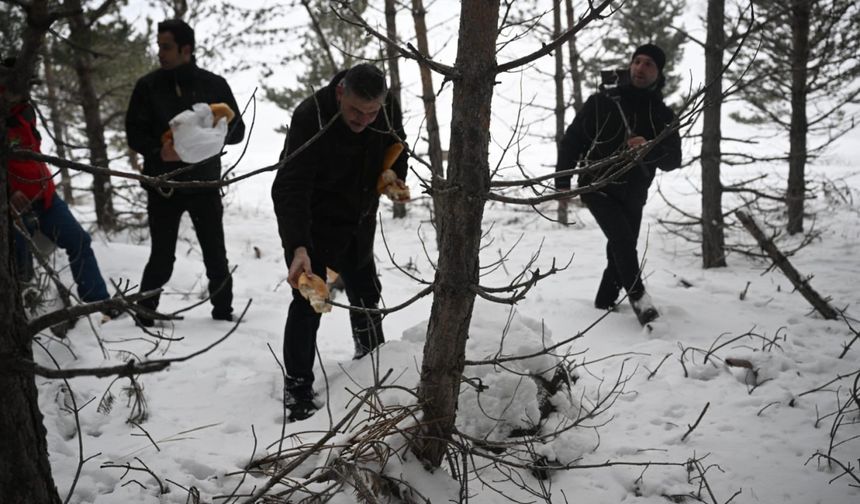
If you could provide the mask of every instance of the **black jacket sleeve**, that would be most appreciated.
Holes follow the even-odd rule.
[[[645,157],[646,164],[660,169],[663,171],[670,171],[679,168],[682,162],[681,147],[681,140],[679,132],[675,129],[656,145],[652,149]],[[660,131],[674,126],[675,119],[675,115],[669,108],[664,106],[663,117],[665,118]]]
[[[156,133],[154,124],[157,120],[153,114],[155,105],[151,103],[150,94],[145,81],[141,79],[136,84],[132,93],[126,115],[125,124],[128,145],[132,149],[145,157],[160,156],[161,144],[160,134]]]
[[[576,115],[573,121],[567,129],[562,139],[558,154],[556,172],[567,170],[575,168],[577,163],[584,155],[588,151],[591,141],[587,133],[588,129],[587,122],[597,113],[597,96],[591,96]],[[568,190],[571,186],[571,174],[555,178],[555,185],[557,190]]]
[[[278,170],[271,192],[282,244],[287,254],[292,254],[296,248],[302,246],[312,249],[311,228],[311,201],[315,174],[319,167],[318,146],[311,143],[298,154]],[[313,101],[309,100],[302,103],[296,110],[292,118],[287,139],[286,155],[289,156],[310,141],[321,128]]]

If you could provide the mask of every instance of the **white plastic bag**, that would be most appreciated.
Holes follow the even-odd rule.
[[[169,123],[173,134],[174,148],[182,161],[188,163],[197,163],[220,153],[225,141],[228,129],[226,118],[222,118],[213,126],[213,114],[208,104],[204,103],[197,103],[192,106],[192,110],[186,110],[176,115]]]

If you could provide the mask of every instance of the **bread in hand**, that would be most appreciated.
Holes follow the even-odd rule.
[[[377,183],[377,190],[378,194],[385,194],[387,189],[390,185],[395,183],[397,179],[396,173],[392,169],[387,169],[382,172],[379,177]]]
[[[408,202],[411,198],[409,187],[407,186],[401,181],[399,179],[385,187],[384,194],[391,200],[395,202]]]
[[[214,103],[209,105],[211,110],[213,114],[213,126],[218,123],[221,117],[225,117],[228,124],[235,116],[234,112],[227,104],[223,103]]]
[[[325,281],[320,277],[312,273],[310,274],[304,273],[299,276],[298,285],[298,290],[303,297],[308,300],[315,312],[320,313],[326,313],[330,312],[332,307],[327,301],[329,297],[329,291]]]

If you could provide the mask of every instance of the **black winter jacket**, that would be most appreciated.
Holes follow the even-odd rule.
[[[337,118],[325,132],[279,170],[272,187],[272,196],[282,244],[288,257],[300,246],[306,247],[311,254],[325,261],[328,266],[336,268],[334,261],[340,258],[353,239],[357,239],[357,256],[350,259],[361,265],[371,259],[379,198],[376,187],[386,149],[391,145],[405,140],[399,103],[389,94],[382,109],[374,122],[359,134],[351,131],[342,118]],[[345,74],[345,70],[337,74],[329,84],[301,103],[292,115],[285,155],[290,155],[304,145],[340,111],[334,90]],[[406,179],[407,157],[404,151],[392,167],[400,179]]]
[[[559,151],[556,171],[573,169],[579,161],[594,161],[604,159],[625,149],[628,135],[617,105],[605,93],[597,93],[589,98],[566,131]],[[653,139],[674,120],[675,114],[664,104],[661,94],[657,91],[640,89],[627,85],[614,91],[620,95],[620,104],[634,136],[641,136],[648,140]],[[661,141],[645,156],[642,167],[634,167],[620,178],[617,182],[644,186],[645,192],[653,179],[657,168],[667,171],[680,167],[681,161],[681,143],[679,133],[675,131]],[[584,186],[613,167],[608,167],[600,173],[589,172],[581,174],[578,181],[580,186]],[[556,189],[569,190],[571,175],[556,178]]]
[[[227,145],[241,142],[244,136],[245,126],[240,114],[240,110],[229,86],[224,78],[189,63],[171,70],[158,69],[140,78],[135,85],[126,114],[126,133],[129,146],[144,157],[144,175],[154,176],[166,173],[187,165],[182,162],[166,162],[161,159],[161,135],[169,129],[169,121],[180,112],[191,109],[194,103],[226,103],[235,113],[235,117],[228,125]],[[219,180],[221,168],[220,158],[215,158],[175,177],[175,180]]]

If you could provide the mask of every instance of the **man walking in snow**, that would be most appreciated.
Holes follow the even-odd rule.
[[[223,78],[198,67],[193,56],[195,41],[193,29],[182,20],[167,20],[158,24],[158,56],[161,67],[139,79],[132,94],[126,116],[126,132],[129,146],[144,157],[144,175],[156,176],[189,166],[180,160],[172,141],[163,139],[163,135],[170,130],[169,120],[198,103],[224,103],[235,113],[234,118],[229,122],[226,144],[235,144],[242,141],[245,127],[231,89]],[[211,317],[217,320],[232,320],[232,281],[227,260],[222,219],[223,209],[219,188],[175,188],[170,195],[165,195],[154,188],[145,185],[148,196],[147,211],[151,240],[150,255],[142,276],[140,290],[145,291],[162,287],[172,276],[179,227],[182,214],[187,211],[192,220],[204,260],[212,308]],[[221,158],[215,157],[171,178],[177,180],[215,181],[221,178]],[[159,295],[139,302],[146,308],[155,310],[159,302]],[[151,327],[154,322],[150,317],[138,316],[138,324]]]
[[[681,163],[681,141],[677,131],[673,131],[653,146],[640,162],[619,176],[618,171],[623,163],[583,172],[578,179],[579,187],[600,184],[599,189],[582,194],[581,199],[594,217],[607,239],[606,253],[607,261],[594,303],[598,309],[613,309],[623,287],[638,318],[643,325],[658,317],[658,313],[642,282],[637,244],[644,205],[657,168],[666,171],[678,168]],[[675,120],[675,115],[664,103],[662,93],[665,78],[663,74],[666,58],[664,52],[654,44],[645,44],[635,50],[627,72],[630,82],[591,96],[586,102],[566,131],[559,151],[556,171],[570,170],[582,161],[587,165],[620,153],[627,149],[635,149],[656,138]],[[556,189],[562,191],[570,189],[570,175],[556,178]]]
[[[285,386],[285,403],[290,409],[290,420],[302,420],[316,412],[313,389],[316,338],[321,316],[298,291],[300,276],[313,273],[325,279],[327,266],[338,272],[343,280],[350,305],[362,308],[376,308],[380,299],[381,286],[377,276],[373,253],[379,195],[377,185],[387,148],[405,140],[399,103],[387,92],[385,77],[381,70],[370,64],[361,64],[337,74],[328,85],[303,101],[296,109],[292,117],[285,153],[287,161],[279,170],[272,188],[272,196],[280,234],[289,268],[288,281],[293,288],[284,334],[284,361],[287,374]],[[350,317],[357,358],[367,353],[384,341],[380,314],[351,310]],[[392,166],[401,187],[407,171],[407,155],[400,154]]]

